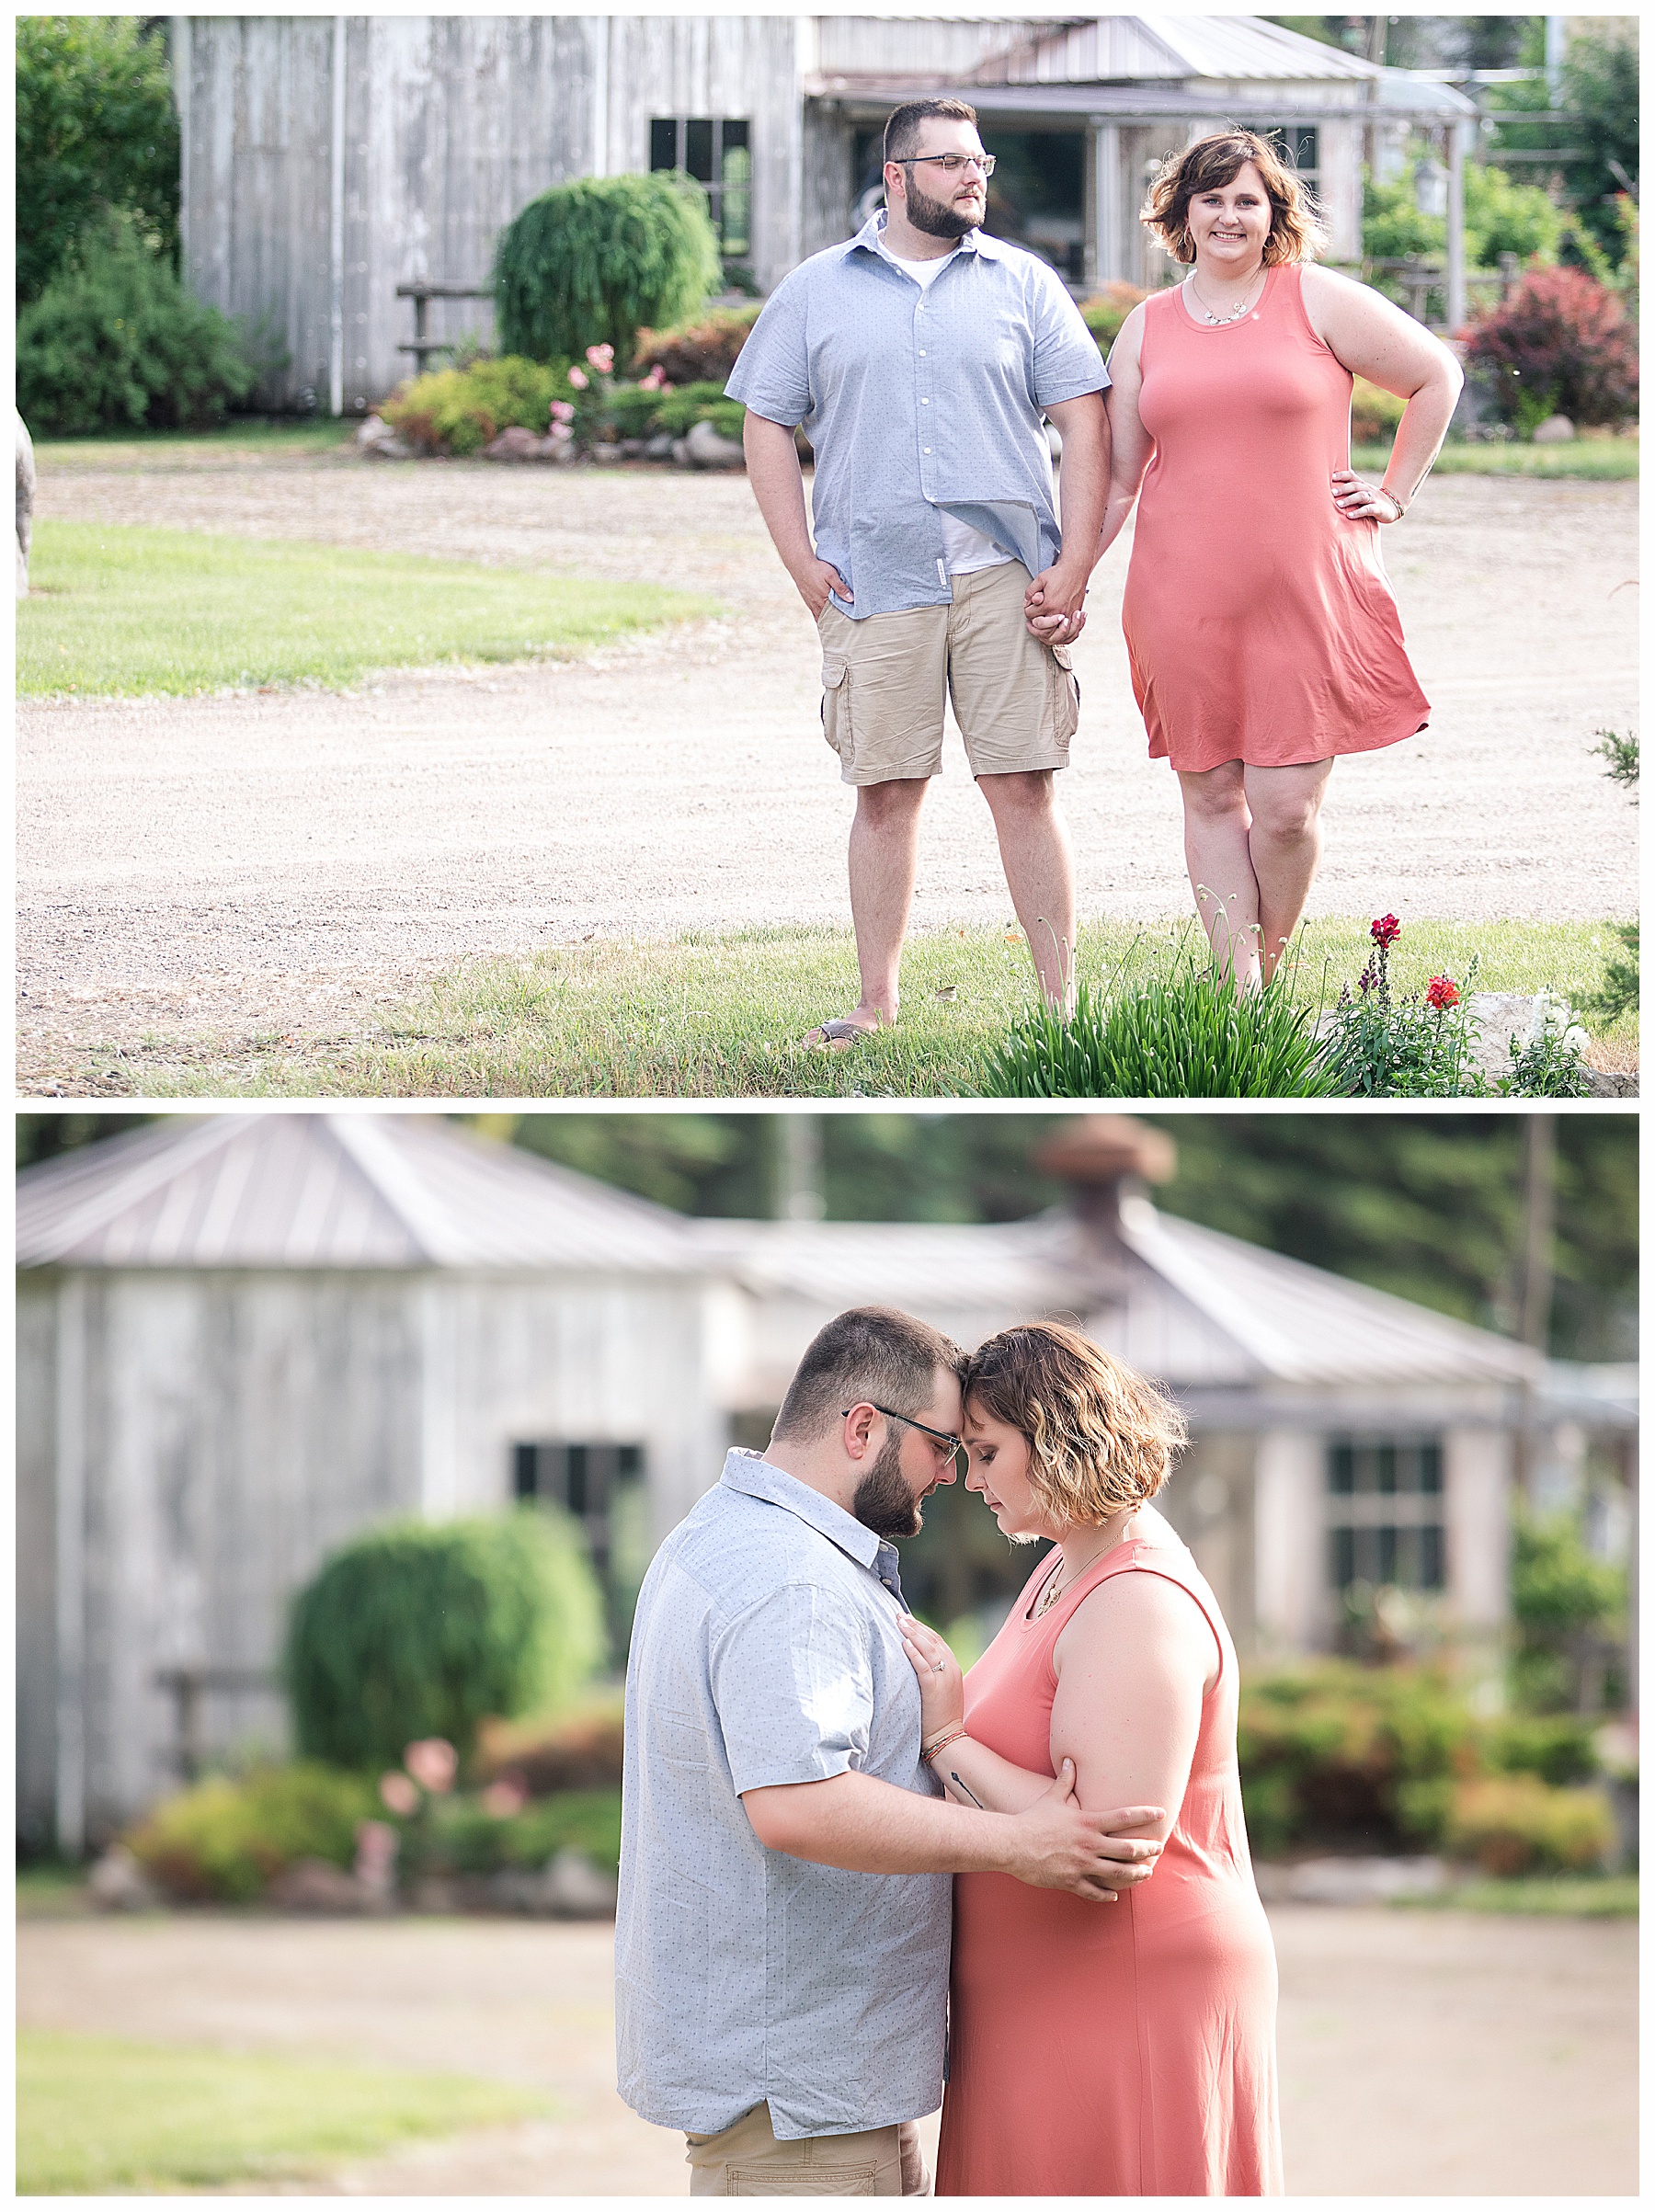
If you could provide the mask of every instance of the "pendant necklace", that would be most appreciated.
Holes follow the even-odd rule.
[[[1194,275],[1193,270],[1188,280],[1191,291],[1205,315],[1209,325],[1223,326],[1241,318],[1250,304],[1256,278],[1250,281],[1247,291],[1238,307],[1228,315],[1219,315],[1210,308],[1196,286]]]

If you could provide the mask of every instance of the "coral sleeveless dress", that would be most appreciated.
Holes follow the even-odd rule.
[[[988,1873],[956,1876],[948,2076],[936,2188],[938,2195],[1260,2195],[1283,2194],[1274,2048],[1277,1979],[1273,1941],[1255,1887],[1243,1821],[1237,1760],[1238,1669],[1234,1648],[1212,1592],[1184,1545],[1132,1542],[1113,1547],[1038,1620],[1026,1615],[1056,1556],[1043,1560],[999,1636],[966,1677],[966,1719],[973,1737],[1029,1771],[1049,1774],[1054,1644],[1079,1604],[1105,1579],[1127,1572],[1155,1572],[1180,1586],[1207,1619],[1221,1655],[1218,1675],[1206,1698],[1188,1788],[1152,1878],[1103,1906]]]
[[[1203,771],[1234,759],[1265,767],[1302,764],[1391,745],[1426,727],[1430,708],[1407,656],[1398,608],[1382,564],[1377,522],[1346,518],[1331,500],[1330,475],[1350,464],[1351,374],[1313,332],[1305,310],[1298,266],[1273,267],[1254,311],[1232,325],[1197,325],[1174,288],[1147,301],[1141,345],[1140,418],[1156,444],[1142,484],[1122,611],[1135,693],[1149,736],[1149,753],[1182,771]]]

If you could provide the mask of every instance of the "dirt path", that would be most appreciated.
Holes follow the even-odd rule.
[[[409,2149],[277,2191],[291,2195],[686,2195],[679,2139],[633,2116],[613,2090],[610,1928],[439,1921],[327,1925],[205,1918],[124,1922],[26,1922],[17,1929],[21,2024],[478,2074],[546,2088],[564,2109],[559,2118]],[[1279,2039],[1286,2178],[1296,2195],[1629,2195],[1637,2187],[1637,1941],[1635,1925],[1276,1905],[1271,1909],[1284,1990]],[[218,2194],[272,2194],[265,2182]]]
[[[382,1008],[456,959],[608,933],[646,939],[690,928],[846,920],[841,853],[850,803],[819,736],[815,633],[770,552],[745,480],[646,471],[512,472],[480,463],[395,466],[316,458],[221,465],[42,466],[41,515],[321,540],[711,589],[729,618],[565,666],[392,676],[353,691],[26,705],[19,713],[19,1055],[26,1089],[95,1043],[244,1037],[373,1036]],[[1339,766],[1326,812],[1328,856],[1311,911],[1470,918],[1626,917],[1636,909],[1636,815],[1590,756],[1595,729],[1635,724],[1636,571],[1637,485],[1444,477],[1386,543],[1413,653],[1436,714],[1424,737]],[[1101,570],[1077,661],[1084,693],[1082,733],[1063,792],[1078,851],[1082,912],[1137,918],[1185,911],[1175,780],[1145,758],[1119,632],[1120,554]],[[917,921],[994,921],[1009,911],[988,823],[953,745],[928,812]]]

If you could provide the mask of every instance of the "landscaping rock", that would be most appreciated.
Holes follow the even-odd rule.
[[[483,450],[482,457],[488,460],[511,462],[536,462],[551,459],[554,441],[549,437],[542,438],[523,426],[510,426],[497,435]]]
[[[596,442],[590,449],[590,457],[593,462],[601,465],[611,465],[623,459],[623,449],[621,444],[610,442]]]
[[[314,1857],[304,1857],[295,1861],[272,1881],[268,1893],[268,1901],[280,1910],[310,1914],[358,1915],[384,1909],[382,1901],[368,1886],[351,1874],[328,1862]]]
[[[1640,1095],[1638,1073],[1635,1070],[1622,1071],[1604,1070],[1587,1066],[1581,1069],[1591,1096],[1611,1098],[1636,1098]]]
[[[1543,446],[1572,442],[1576,437],[1575,427],[1570,419],[1560,414],[1544,420],[1533,432],[1533,443]]]
[[[1449,1886],[1448,1870],[1442,1859],[1426,1857],[1329,1857],[1285,1864],[1261,1863],[1254,1867],[1260,1896],[1266,1902],[1291,1902],[1343,1906],[1384,1903],[1399,1897],[1438,1894]]]
[[[488,1882],[489,1904],[496,1910],[530,1916],[570,1920],[606,1920],[614,1918],[618,1885],[580,1853],[567,1847],[555,1854],[542,1870],[510,1869],[496,1874]]]
[[[139,1911],[157,1909],[163,1900],[133,1853],[123,1845],[113,1844],[93,1866],[87,1882],[88,1894],[95,1908],[104,1911]]]
[[[28,597],[29,586],[28,565],[32,532],[32,513],[36,484],[36,474],[31,439],[20,415],[14,407],[16,431],[17,573],[16,597],[20,599]]]
[[[1471,1061],[1492,1083],[1512,1072],[1511,1043],[1514,1038],[1520,1048],[1529,1041],[1540,1020],[1551,1020],[1561,1033],[1575,1026],[1578,1043],[1584,1046],[1585,1032],[1579,1029],[1574,1012],[1564,1001],[1547,994],[1473,992],[1466,1003],[1478,1028],[1478,1040]]]
[[[684,455],[691,466],[703,469],[745,467],[745,451],[741,441],[724,438],[710,422],[702,420],[692,425],[683,440]]]
[[[644,456],[654,461],[668,461],[673,459],[675,446],[678,442],[670,433],[662,433],[650,438],[644,445]]]
[[[355,434],[355,441],[359,450],[367,458],[402,459],[414,458],[414,450],[400,439],[393,428],[377,415],[370,415],[359,427]]]

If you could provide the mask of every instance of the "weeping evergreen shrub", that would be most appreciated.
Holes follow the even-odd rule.
[[[402,1522],[375,1529],[337,1550],[294,1602],[283,1666],[300,1754],[359,1771],[398,1765],[410,1740],[444,1737],[466,1761],[485,1716],[508,1717],[548,1707],[572,1693],[599,1665],[605,1651],[601,1598],[579,1534],[570,1519],[536,1507],[499,1516],[439,1523]]]
[[[721,284],[720,255],[702,192],[692,181],[675,173],[580,179],[554,188],[528,204],[501,234],[496,248],[494,281],[499,349],[538,360],[581,359],[588,347],[612,344],[618,364],[631,362],[640,328],[673,325],[695,311]]]

